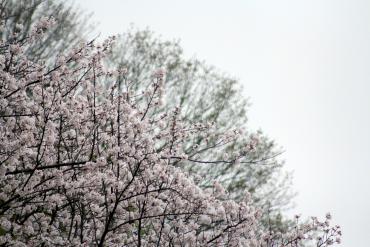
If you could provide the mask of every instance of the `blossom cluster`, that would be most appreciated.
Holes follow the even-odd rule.
[[[328,215],[323,223],[315,218],[311,223],[299,225],[287,233],[262,232],[260,225],[261,211],[253,206],[250,196],[247,192],[244,199],[237,202],[228,198],[227,191],[216,181],[211,189],[201,189],[193,179],[199,179],[188,174],[181,169],[179,162],[211,163],[228,162],[233,164],[241,161],[246,152],[252,152],[258,140],[254,139],[239,154],[225,154],[225,160],[199,160],[196,155],[185,153],[183,146],[190,139],[202,136],[204,141],[193,147],[192,152],[197,153],[217,146],[208,146],[207,138],[213,136],[214,127],[209,123],[199,123],[185,124],[181,119],[181,108],[177,107],[166,113],[158,111],[164,96],[165,71],[161,69],[155,71],[145,90],[138,94],[131,89],[136,81],[127,81],[124,68],[115,71],[105,70],[103,59],[113,44],[115,38],[111,37],[101,44],[83,43],[57,56],[54,63],[46,65],[43,61],[34,61],[28,57],[26,50],[33,42],[38,42],[46,29],[54,23],[53,18],[43,18],[26,37],[18,37],[16,32],[10,40],[0,40],[0,245],[9,246],[234,246],[299,246],[303,242],[314,238],[318,246],[326,246],[340,241],[340,227],[330,227]],[[240,131],[236,131],[217,136],[217,145],[230,142],[240,137]]]

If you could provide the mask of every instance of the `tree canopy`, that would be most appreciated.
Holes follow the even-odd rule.
[[[260,131],[254,132],[248,129],[246,112],[247,106],[237,80],[196,59],[185,59],[177,42],[162,41],[149,31],[130,31],[118,37],[99,44],[94,40],[86,41],[89,31],[85,17],[64,3],[56,1],[22,1],[2,0],[1,5],[1,45],[0,126],[1,130],[0,159],[1,180],[0,201],[1,219],[0,238],[3,245],[14,245],[46,243],[47,246],[84,244],[101,246],[105,245],[160,246],[226,245],[231,246],[268,246],[298,244],[313,235],[323,233],[317,242],[322,246],[333,242],[340,233],[339,227],[329,227],[328,220],[321,222],[314,218],[312,223],[296,226],[295,231],[283,222],[279,211],[290,202],[289,179],[281,175],[282,162],[279,158],[280,149]]]

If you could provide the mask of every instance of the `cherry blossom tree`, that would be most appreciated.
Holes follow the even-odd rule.
[[[164,69],[156,69],[148,80],[140,83],[147,85],[140,93],[132,89],[136,81],[127,79],[127,69],[110,70],[104,66],[103,59],[110,50],[115,38],[110,38],[101,44],[93,42],[82,43],[57,55],[54,61],[48,63],[35,59],[26,52],[28,47],[43,40],[43,33],[54,24],[54,19],[46,16],[34,25],[26,37],[21,35],[22,27],[9,37],[0,41],[0,237],[0,245],[5,246],[270,246],[299,246],[306,241],[314,241],[317,246],[327,246],[340,241],[341,232],[339,226],[330,226],[330,214],[322,222],[316,218],[305,224],[297,224],[286,233],[261,230],[260,226],[263,212],[254,206],[250,195],[247,191],[239,202],[233,200],[218,181],[214,181],[212,186],[206,189],[198,186],[200,176],[190,176],[178,163],[214,164],[226,162],[245,163],[257,140],[253,139],[237,153],[225,154],[225,160],[220,161],[183,152],[190,140],[201,136],[201,142],[191,148],[195,154],[204,149],[216,149],[242,138],[239,129],[220,133],[214,124],[202,121],[190,123],[181,119],[181,105],[164,112],[160,110],[165,91],[166,76]],[[2,28],[5,20],[12,18],[0,11]]]
[[[282,230],[286,227],[286,219],[281,217],[281,211],[292,206],[291,201],[293,194],[290,185],[290,175],[282,172],[283,162],[280,157],[281,149],[270,139],[260,131],[253,131],[248,128],[246,115],[248,103],[243,97],[239,81],[198,59],[186,59],[178,42],[163,40],[148,30],[136,30],[131,28],[117,39],[115,46],[104,61],[112,68],[121,67],[127,70],[125,76],[126,80],[136,81],[131,86],[132,93],[139,93],[147,88],[146,82],[151,79],[152,71],[160,67],[166,69],[166,82],[163,89],[166,93],[163,105],[157,108],[156,114],[167,112],[177,106],[181,107],[180,117],[182,122],[191,123],[203,121],[213,122],[215,126],[215,136],[207,140],[216,146],[217,136],[234,129],[243,129],[242,137],[224,145],[219,145],[217,149],[201,149],[197,154],[192,148],[198,146],[204,137],[200,135],[190,139],[184,147],[184,152],[190,155],[198,155],[203,159],[222,160],[228,162],[218,162],[216,167],[213,163],[176,162],[176,165],[203,178],[196,183],[203,188],[208,188],[212,186],[215,179],[225,186],[231,198],[241,200],[246,189],[250,192],[255,205],[263,210],[263,228]],[[10,39],[14,32],[18,32],[18,38],[27,36],[34,23],[43,16],[54,16],[58,22],[45,32],[41,40],[28,45],[24,51],[29,59],[37,61],[44,60],[48,64],[54,62],[56,54],[61,54],[89,36],[91,30],[87,16],[69,2],[57,0],[1,0],[2,11],[9,17],[4,22],[4,28],[0,30],[0,35],[5,39]],[[234,160],[235,156],[248,144],[253,142],[253,149],[246,153],[249,162],[237,164]],[[105,83],[111,83],[108,79]]]

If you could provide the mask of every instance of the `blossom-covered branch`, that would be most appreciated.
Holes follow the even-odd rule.
[[[248,192],[240,203],[230,199],[225,189],[216,180],[212,189],[202,189],[194,182],[194,178],[173,163],[178,162],[195,162],[220,163],[213,160],[199,160],[196,155],[208,148],[214,148],[239,138],[239,131],[214,135],[214,127],[208,123],[185,123],[180,119],[181,106],[163,114],[158,111],[164,96],[165,70],[155,71],[145,90],[139,95],[134,94],[127,85],[125,70],[106,70],[102,61],[114,42],[114,36],[102,44],[84,43],[58,56],[50,65],[28,58],[25,48],[40,39],[47,28],[55,23],[52,17],[41,19],[27,37],[18,37],[16,32],[11,40],[1,40],[0,48],[0,244],[5,246],[224,246],[299,246],[303,241],[322,233],[317,241],[318,247],[332,244],[341,233],[338,227],[329,227],[329,216],[324,223],[315,219],[312,223],[297,226],[287,233],[263,232],[259,226],[262,212],[254,207]],[[225,159],[219,162],[249,162],[244,158],[252,151],[258,140],[252,138],[250,143],[236,154],[225,154]],[[191,149],[191,153],[185,153],[187,140],[201,136],[204,141]],[[212,137],[216,144],[206,143]]]

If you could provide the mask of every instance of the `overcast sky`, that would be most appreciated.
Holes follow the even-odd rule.
[[[186,55],[198,57],[240,79],[244,87],[244,95],[250,98],[252,105],[249,111],[249,124],[254,128],[260,128],[287,150],[283,155],[288,170],[294,170],[294,188],[300,193],[296,199],[297,207],[293,210],[306,216],[314,215],[324,216],[327,211],[332,212],[335,222],[342,226],[344,234],[342,247],[369,247],[370,215],[370,82],[370,0],[230,0],[226,1],[206,0],[188,0],[184,1],[164,0],[73,0],[85,10],[94,12],[93,20],[100,23],[98,28],[103,36],[120,33],[128,29],[130,22],[141,28],[147,27],[168,39],[180,39]]]

